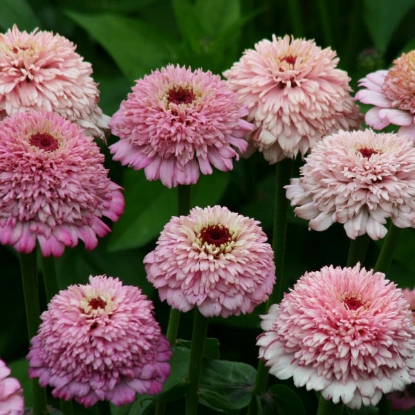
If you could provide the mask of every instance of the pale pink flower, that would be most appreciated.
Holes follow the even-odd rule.
[[[343,224],[348,237],[352,239],[367,233],[371,239],[377,240],[384,237],[388,231],[385,225],[388,217],[398,228],[415,227],[415,148],[408,137],[389,133],[376,134],[370,129],[363,131],[348,132],[342,131],[326,137],[316,145],[306,159],[306,163],[300,168],[301,178],[291,179],[291,184],[285,187],[292,206],[297,206],[294,211],[296,215],[309,221],[309,229],[324,231],[335,222]]]
[[[368,110],[365,116],[365,122],[374,129],[381,130],[391,124],[400,127],[398,132],[411,137],[412,141],[415,141],[415,51],[403,54],[393,62],[395,64],[388,70],[380,70],[369,74],[364,78],[359,81],[359,85],[365,88],[357,92],[355,98],[365,104],[371,104],[375,106]]]
[[[31,341],[31,348],[27,357],[29,361],[29,374],[31,378],[38,378],[41,386],[52,386],[52,396],[66,400],[73,399],[87,407],[93,405],[99,400],[107,400],[118,406],[133,402],[137,393],[153,395],[159,393],[170,372],[169,360],[172,353],[169,343],[162,333],[158,324],[153,315],[153,304],[141,292],[138,287],[122,285],[120,279],[104,276],[91,276],[87,285],[73,285],[55,295],[41,316],[42,321],[38,333]]]
[[[413,312],[414,322],[415,324],[415,288],[411,290],[407,288],[406,288],[402,290],[404,296],[407,300],[410,306],[411,311]]]
[[[109,123],[112,133],[120,137],[119,141],[110,147],[114,159],[137,170],[143,169],[148,180],[161,180],[163,184],[169,188],[181,184],[195,184],[201,174],[212,174],[212,166],[222,171],[232,170],[233,166],[232,158],[239,159],[237,151],[244,152],[248,144],[241,138],[254,127],[241,118],[248,112],[237,103],[237,97],[218,76],[200,69],[194,72],[184,67],[169,65],[137,81],[127,100],[122,102],[120,109],[116,112]]]
[[[342,402],[350,408],[357,409],[362,406],[377,405],[383,393],[402,389],[411,382],[411,373],[415,367],[415,330],[408,304],[401,291],[380,272],[367,271],[358,264],[353,268],[323,267],[320,271],[305,273],[279,305],[271,306],[261,325],[265,332],[258,337],[259,355],[268,367],[270,373],[280,379],[292,378],[296,386],[322,392],[323,397],[336,403]]]
[[[157,247],[144,258],[147,279],[158,289],[160,298],[174,308],[186,312],[195,307],[206,317],[219,316],[226,317],[243,313],[251,313],[257,305],[267,300],[275,282],[275,266],[273,262],[273,252],[262,229],[258,226],[259,222],[230,211],[225,207],[215,206],[203,209],[198,207],[191,210],[188,216],[173,217],[165,226],[157,242]]]
[[[14,378],[9,377],[11,371],[1,359],[0,362],[0,415],[24,415],[24,405],[23,392],[20,384],[18,380]]]
[[[108,128],[109,117],[104,115],[97,104],[99,100],[99,92],[96,84],[91,77],[92,71],[91,64],[84,61],[82,57],[75,52],[76,46],[66,38],[51,32],[34,30],[30,33],[20,31],[16,25],[11,29],[4,34],[0,34],[0,119],[18,112],[34,109],[38,110],[55,111],[65,118],[76,123],[86,130],[89,135],[105,138],[104,129]]]
[[[80,127],[52,112],[38,112],[33,111],[18,113],[0,121],[0,243],[13,246],[19,252],[28,253],[34,250],[38,240],[43,256],[61,256],[66,246],[76,246],[79,239],[83,240],[87,249],[94,249],[98,243],[97,236],[104,237],[111,229],[101,220],[104,216],[116,222],[124,210],[124,199],[119,186],[108,179],[108,172],[103,165],[104,158],[92,137],[86,136]]]
[[[238,94],[240,102],[247,106],[249,111],[247,120],[254,123],[255,129],[247,138],[251,146],[251,151],[257,147],[263,153],[264,157],[271,165],[285,158],[295,158],[299,151],[303,155],[325,135],[342,129],[346,130],[359,128],[361,119],[358,108],[350,95],[349,78],[346,72],[336,68],[339,60],[331,48],[321,49],[312,40],[295,39],[287,35],[280,39],[273,35],[272,41],[262,40],[255,45],[255,50],[246,50],[240,60],[224,73],[232,89]]]

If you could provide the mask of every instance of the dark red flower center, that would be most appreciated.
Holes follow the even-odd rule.
[[[211,225],[202,229],[200,234],[203,243],[212,244],[218,247],[223,244],[225,244],[232,240],[232,237],[228,229],[222,225]]]
[[[362,156],[366,158],[370,158],[373,154],[378,154],[378,151],[368,148],[362,148],[358,150]]]
[[[345,298],[344,297],[343,302],[349,310],[356,310],[362,306],[364,305],[364,304],[361,299],[355,296],[349,296]]]
[[[106,301],[105,301],[100,298],[94,298],[89,301],[89,306],[90,304],[91,308],[95,310],[99,308],[104,309],[105,309],[106,303]]]
[[[35,146],[46,151],[52,151],[56,150],[59,146],[59,144],[58,140],[51,135],[47,133],[36,133],[31,136],[30,140],[30,144]]]
[[[284,61],[293,66],[294,66],[294,65],[296,61],[296,57],[291,55],[290,55],[288,56],[287,56],[281,59],[281,61]]]
[[[189,104],[193,102],[195,98],[195,95],[193,91],[190,87],[186,87],[178,86],[179,87],[174,87],[168,91],[167,99],[169,103],[173,103],[177,105],[182,104]]]

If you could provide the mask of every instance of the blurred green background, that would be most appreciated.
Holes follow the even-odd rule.
[[[288,34],[315,40],[318,46],[334,48],[340,58],[339,67],[349,72],[352,88],[356,91],[357,80],[376,69],[388,68],[395,57],[415,47],[415,0],[409,0],[193,0],[0,0],[0,30],[5,31],[15,24],[22,30],[50,30],[66,37],[77,45],[77,52],[94,65],[94,78],[99,84],[101,95],[100,104],[105,114],[112,115],[127,96],[135,80],[169,63],[201,68],[220,74],[239,59],[244,49],[251,48],[261,39]],[[159,302],[157,295],[146,280],[142,259],[154,246],[156,238],[166,222],[177,212],[177,189],[165,189],[159,182],[147,182],[142,171],[136,172],[112,161],[105,145],[101,144],[112,179],[125,188],[126,207],[125,214],[113,227],[113,233],[101,240],[97,250],[86,252],[82,245],[66,251],[57,261],[60,289],[75,283],[85,283],[90,275],[104,274],[119,277],[127,284],[138,285],[156,303],[156,316],[165,331],[169,308]],[[222,204],[237,212],[260,220],[265,231],[271,236],[274,205],[274,166],[269,166],[260,153],[238,162],[231,173],[214,172],[212,176],[202,177],[192,190],[192,206]],[[0,246],[1,275],[0,309],[4,318],[0,320],[0,357],[11,365],[15,375],[27,385],[27,365],[24,360],[28,347],[22,289],[20,280],[18,258],[12,249]],[[322,233],[308,231],[306,222],[295,218],[291,211],[288,231],[286,272],[292,285],[305,270],[315,270],[325,265],[342,265],[346,263],[349,242],[341,226],[334,226]],[[264,310],[260,307],[252,315],[224,320],[215,318],[209,328],[209,337],[218,337],[222,359],[246,362],[256,367],[257,353],[255,338],[260,332],[258,315]],[[415,229],[405,229],[388,276],[402,287],[415,287]],[[184,315],[178,337],[190,339],[191,317]],[[315,402],[305,391],[300,391],[307,414],[315,412]],[[381,243],[370,244],[366,267],[373,266]],[[131,405],[116,411],[116,415],[136,415],[143,412],[139,407]],[[78,414],[94,413],[78,407]],[[107,144],[115,143],[116,137],[110,137]],[[376,410],[365,410],[358,413],[376,413]],[[297,170],[302,161],[296,160]]]

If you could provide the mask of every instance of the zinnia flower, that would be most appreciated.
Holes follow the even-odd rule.
[[[238,159],[237,150],[244,152],[248,144],[241,138],[254,127],[242,119],[248,112],[237,103],[237,97],[220,78],[210,72],[204,72],[199,69],[194,72],[183,67],[168,65],[167,67],[153,73],[136,82],[132,92],[114,115],[109,123],[112,133],[122,139],[110,147],[114,159],[137,170],[143,169],[148,180],[161,180],[163,184],[169,188],[181,184],[195,184],[201,174],[212,174],[212,166],[222,171],[227,171],[233,168],[232,158]]]
[[[97,104],[99,100],[99,92],[96,84],[91,77],[92,71],[91,64],[83,61],[82,57],[75,52],[76,46],[64,37],[53,33],[36,29],[32,33],[22,32],[15,25],[4,34],[0,34],[0,119],[17,112],[40,109],[57,112],[65,118],[76,123],[86,130],[89,135],[106,138],[102,129],[108,128],[109,117],[103,115]]]
[[[204,317],[238,315],[242,313],[251,313],[257,305],[267,300],[275,282],[275,266],[273,262],[273,252],[262,229],[258,226],[259,222],[230,211],[225,207],[215,206],[202,209],[198,207],[191,210],[188,216],[173,217],[165,226],[158,240],[156,249],[147,255],[144,260],[148,280],[158,289],[160,298],[176,309],[186,312],[196,306]]]
[[[388,70],[380,70],[369,74],[364,78],[359,81],[359,85],[366,88],[357,92],[355,98],[363,103],[375,105],[365,113],[365,123],[375,129],[380,130],[392,124],[400,127],[398,131],[400,134],[409,135],[415,142],[415,51],[403,54],[393,62],[395,64]]]
[[[11,371],[1,359],[0,361],[0,415],[23,415],[24,411],[24,405],[23,394],[21,386],[18,380],[14,378],[9,377]]]
[[[98,243],[97,235],[101,237],[107,234],[111,229],[101,220],[104,215],[115,222],[123,212],[124,199],[119,186],[108,179],[108,172],[103,165],[104,157],[91,137],[86,136],[81,128],[52,112],[19,112],[0,121],[0,243],[14,246],[18,252],[29,253],[34,249],[38,240],[43,256],[59,256],[63,253],[65,246],[76,246],[79,239],[83,240],[87,249],[94,249]]]
[[[252,147],[257,148],[264,153],[264,157],[271,165],[285,158],[295,158],[299,151],[303,155],[325,135],[342,129],[346,130],[358,128],[360,124],[360,117],[358,108],[350,95],[349,78],[346,72],[336,68],[339,60],[330,48],[322,49],[312,41],[291,38],[287,35],[283,38],[272,37],[272,41],[262,40],[255,45],[255,50],[246,50],[240,61],[236,62],[224,75],[228,80],[231,88],[238,94],[240,102],[247,106],[249,110],[247,120],[254,123],[255,129],[248,137]]]
[[[160,392],[164,383],[170,372],[169,360],[172,354],[169,343],[161,333],[159,325],[153,315],[153,305],[141,292],[139,288],[132,286],[124,286],[118,279],[104,276],[91,276],[87,285],[73,285],[55,295],[41,316],[42,321],[38,333],[31,341],[31,347],[28,357],[30,378],[38,378],[41,386],[52,386],[52,396],[66,400],[73,399],[87,407],[93,405],[99,400],[107,400],[118,406],[133,402],[137,393],[154,395]]]
[[[384,237],[387,232],[385,224],[388,217],[396,226],[402,228],[415,226],[415,148],[408,137],[389,133],[376,134],[370,129],[363,131],[348,132],[342,131],[324,138],[311,152],[306,158],[306,162],[300,169],[302,177],[291,179],[291,184],[286,187],[286,194],[292,206],[299,206],[294,210],[296,215],[309,221],[309,228],[318,231],[326,230],[334,221],[343,224],[348,237],[352,239],[367,233],[371,239],[377,240]]]
[[[364,405],[377,405],[383,393],[402,389],[411,382],[410,374],[415,366],[415,330],[408,304],[401,291],[380,272],[367,271],[358,264],[353,268],[323,267],[320,271],[305,273],[279,305],[272,305],[267,315],[263,316],[262,328],[266,332],[259,336],[257,343],[260,347],[259,356],[264,359],[270,373],[280,379],[292,378],[297,387],[305,386],[309,390],[321,391],[323,397],[336,403],[342,402],[351,408],[357,409]]]

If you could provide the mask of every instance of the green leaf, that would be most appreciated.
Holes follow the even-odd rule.
[[[245,407],[250,403],[252,396],[252,390],[256,374],[256,370],[248,364],[236,362],[215,360],[209,360],[205,362],[203,370],[200,388],[200,402],[209,407],[219,409],[241,409]]]
[[[274,415],[276,412],[280,415],[290,415],[294,414],[299,415],[305,415],[305,410],[302,402],[299,396],[289,387],[285,385],[278,384],[271,387],[266,395],[269,400],[265,404],[263,410],[263,415]]]
[[[146,22],[113,14],[100,14],[88,15],[67,11],[66,14],[89,33],[92,37],[104,47],[114,60],[127,78],[132,81],[142,77],[157,68],[164,66],[173,60],[172,47],[172,40],[170,36],[162,33]]]
[[[19,30],[31,31],[37,27],[40,27],[41,23],[40,22],[34,13],[29,3],[25,0],[0,0],[0,26],[5,30],[9,29],[15,24],[18,26]]]
[[[145,177],[144,172],[131,169],[126,169],[124,173],[123,187],[125,188],[125,194],[126,205],[124,214],[114,226],[109,245],[109,250],[113,252],[125,249],[141,247],[156,238],[173,215],[177,214],[177,189],[168,189],[158,181],[148,181]],[[209,204],[214,204],[218,202],[224,193],[229,182],[229,178],[226,173],[216,172],[210,176],[201,176],[197,184],[192,187],[192,206],[205,207]]]
[[[405,15],[414,7],[414,0],[401,0],[397,1],[383,0],[365,0],[365,14],[364,16],[367,27],[374,43],[376,47],[382,54],[385,53],[391,41],[392,35]]]
[[[211,359],[219,359],[220,355],[219,348],[219,343],[218,339],[214,338],[208,338],[205,340],[204,353],[204,357]],[[177,342],[177,346],[183,347],[189,349],[190,351],[191,345],[191,341],[181,340]]]

